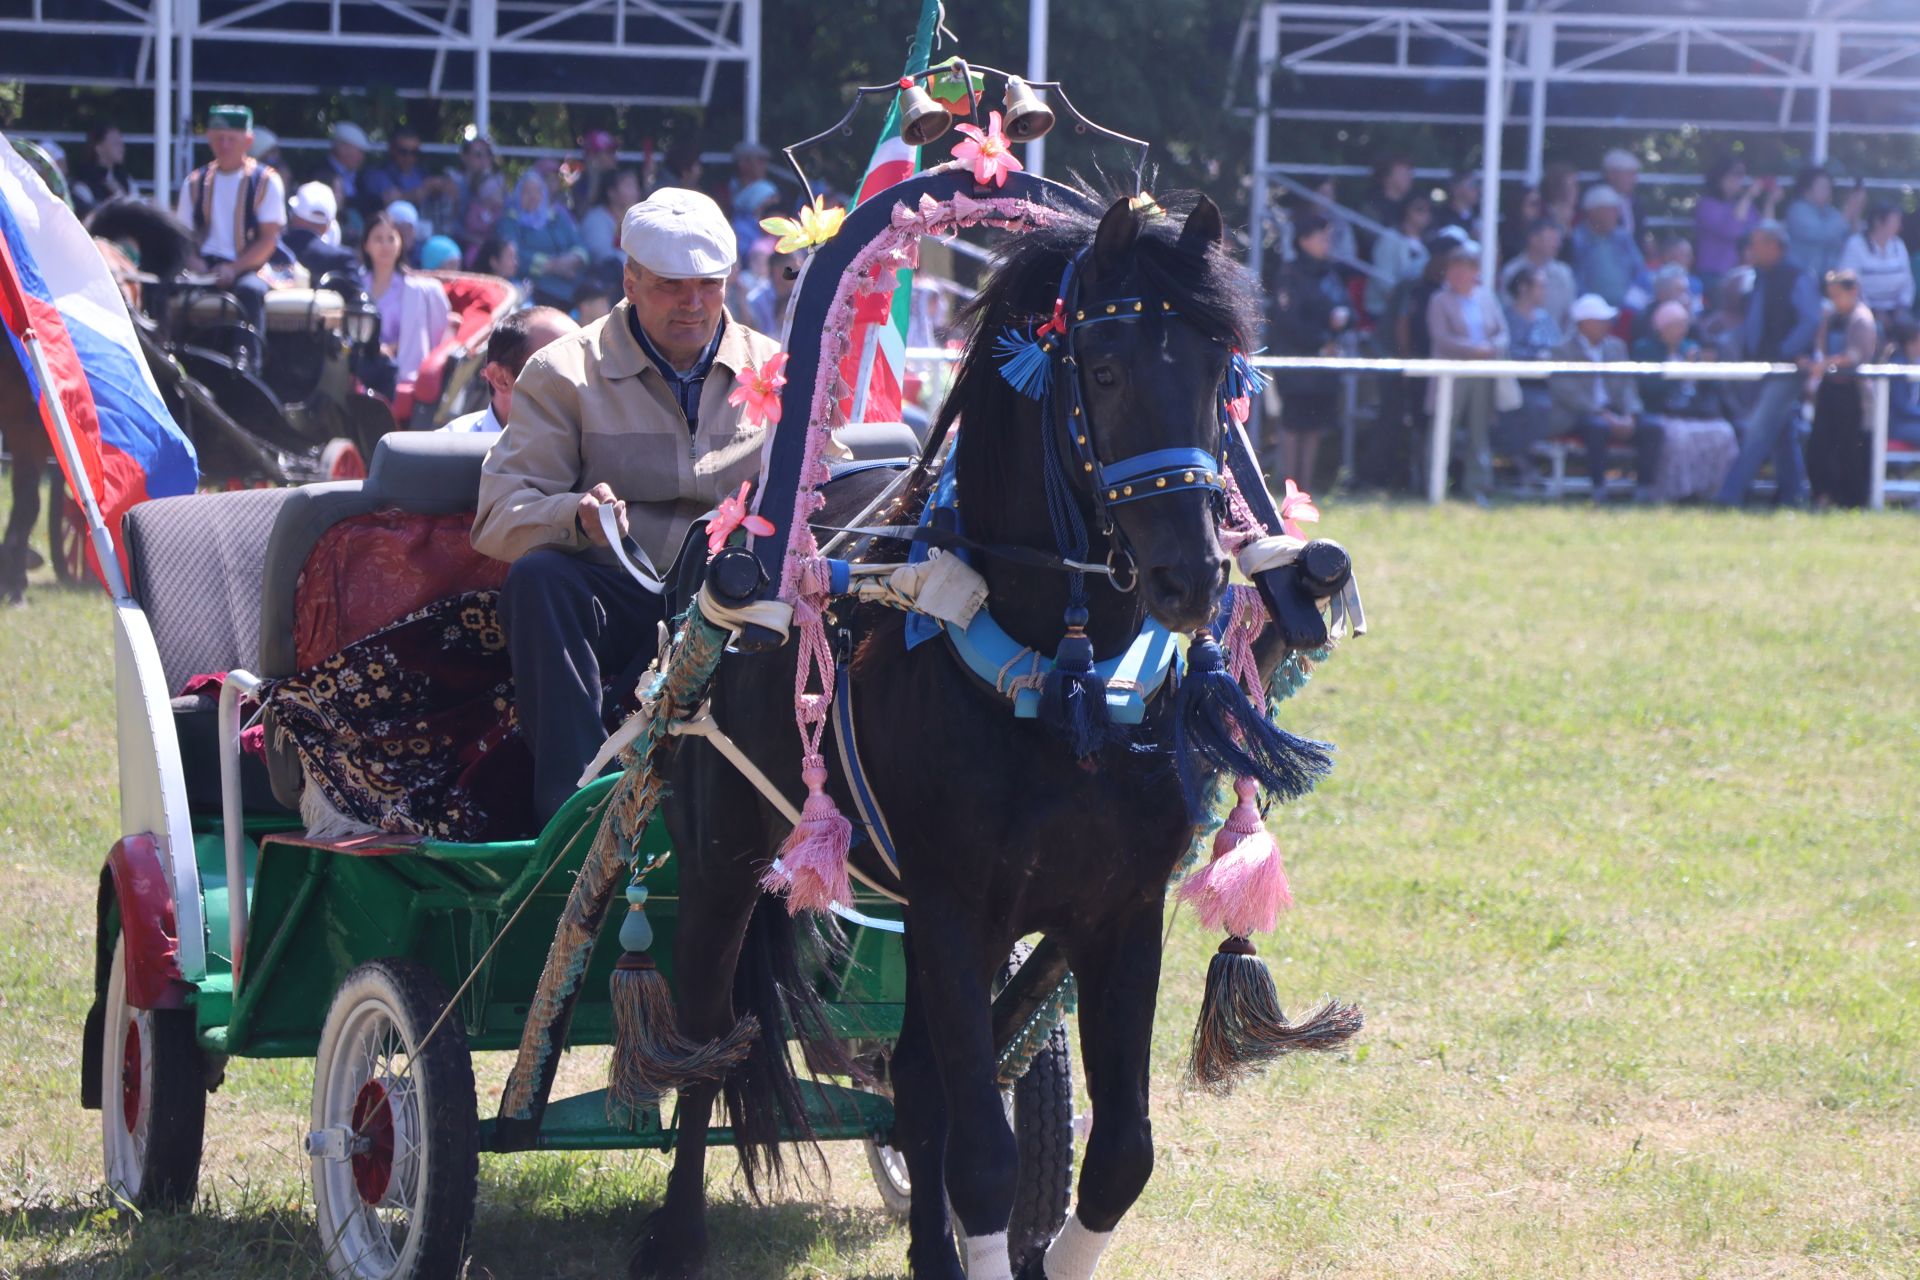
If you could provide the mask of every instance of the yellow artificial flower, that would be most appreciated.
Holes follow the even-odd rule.
[[[806,248],[816,248],[837,234],[846,216],[846,209],[838,207],[826,208],[823,196],[816,196],[811,203],[801,207],[799,221],[779,216],[764,219],[759,223],[762,229],[778,237],[776,252],[783,254]]]

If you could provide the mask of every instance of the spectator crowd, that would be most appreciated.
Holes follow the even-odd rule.
[[[1269,274],[1269,348],[1278,354],[1607,363],[1635,361],[1700,365],[1700,378],[1561,371],[1541,378],[1458,378],[1447,428],[1463,438],[1459,485],[1472,500],[1490,497],[1498,458],[1525,465],[1555,447],[1583,455],[1596,501],[1631,490],[1636,500],[1746,502],[1767,467],[1780,504],[1855,505],[1865,500],[1871,384],[1852,373],[1863,362],[1915,362],[1920,346],[1914,311],[1917,254],[1905,238],[1900,204],[1871,200],[1859,181],[1843,190],[1826,168],[1808,168],[1789,187],[1730,158],[1712,166],[1683,216],[1660,216],[1641,188],[1639,158],[1615,149],[1589,184],[1569,165],[1548,165],[1538,185],[1516,191],[1500,210],[1497,279],[1481,280],[1482,191],[1476,173],[1457,170],[1441,189],[1419,181],[1407,156],[1387,156],[1348,208],[1330,178],[1284,210],[1278,267]],[[1391,489],[1412,483],[1435,398],[1432,379],[1373,379],[1371,424],[1357,442],[1354,479]],[[1272,451],[1287,473],[1309,480],[1319,464],[1318,441],[1341,424],[1338,375],[1296,372],[1276,381],[1281,403]],[[1920,447],[1920,375],[1890,384],[1890,437]],[[1750,381],[1713,378],[1711,364],[1724,360],[1792,365],[1795,370]]]
[[[447,163],[435,163],[417,130],[402,124],[379,140],[351,119],[332,124],[323,150],[290,156],[273,130],[255,126],[248,107],[225,104],[209,112],[203,142],[213,158],[193,168],[170,207],[192,233],[216,282],[233,292],[258,329],[268,290],[344,274],[364,289],[382,317],[381,357],[356,371],[370,387],[387,395],[409,382],[453,322],[445,289],[430,273],[466,269],[516,281],[528,302],[584,324],[607,313],[622,294],[621,220],[627,209],[664,185],[704,190],[718,201],[739,236],[739,265],[727,288],[729,308],[762,332],[778,333],[793,286],[785,270],[796,265],[758,225],[765,216],[794,213],[803,200],[795,187],[775,185],[767,147],[746,140],[733,147],[728,169],[709,175],[694,139],[622,153],[620,140],[605,130],[588,131],[565,160],[543,155],[513,166],[502,161],[489,138],[470,125]],[[122,131],[103,124],[92,130],[77,158],[53,140],[38,144],[67,178],[70,197],[81,215],[113,198],[152,198],[127,169]]]

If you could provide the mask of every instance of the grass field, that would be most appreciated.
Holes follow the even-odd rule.
[[[1264,949],[1289,1000],[1331,991],[1364,1004],[1369,1027],[1345,1056],[1289,1062],[1228,1102],[1182,1091],[1180,1069],[1211,940],[1184,919],[1173,928],[1155,1060],[1158,1170],[1101,1271],[1104,1277],[1913,1277],[1920,1268],[1920,663],[1920,525],[1910,518],[1332,505],[1322,528],[1355,551],[1375,634],[1345,650],[1292,706],[1289,725],[1341,745],[1336,777],[1280,820],[1301,905]],[[0,1064],[0,1276],[304,1277],[317,1273],[302,1156],[308,1065],[236,1062],[211,1105],[201,1203],[189,1218],[137,1222],[97,1194],[98,1117],[77,1107],[78,1032],[88,996],[91,904],[99,860],[116,834],[108,618],[102,598],[37,582],[30,607],[0,613],[0,831]],[[658,1201],[666,1165],[656,1155],[498,1157],[484,1162],[472,1275],[578,1277],[615,1274],[634,1209]],[[766,1210],[744,1203],[728,1156],[715,1161],[714,1278],[898,1276],[904,1237],[882,1213],[856,1149],[837,1150],[826,1186]]]

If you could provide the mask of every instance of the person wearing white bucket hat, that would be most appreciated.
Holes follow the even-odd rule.
[[[602,740],[602,684],[628,691],[652,656],[663,603],[618,567],[600,523],[605,507],[656,567],[667,569],[696,519],[757,476],[766,427],[747,423],[728,399],[737,374],[778,354],[779,343],[732,318],[723,307],[724,287],[736,257],[733,231],[715,201],[696,191],[664,187],[628,210],[621,226],[623,297],[609,314],[531,356],[515,383],[509,421],[484,463],[472,540],[475,549],[511,564],[500,604],[516,684],[519,721],[533,751],[535,806],[543,820],[563,805]]]

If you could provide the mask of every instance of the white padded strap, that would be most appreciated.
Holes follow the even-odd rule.
[[[965,1269],[968,1280],[1012,1280],[1007,1231],[1002,1231],[988,1236],[963,1236],[966,1255]]]
[[[1045,1280],[1091,1280],[1099,1258],[1112,1237],[1113,1232],[1093,1232],[1082,1225],[1076,1214],[1071,1216],[1046,1253],[1044,1268]]]

